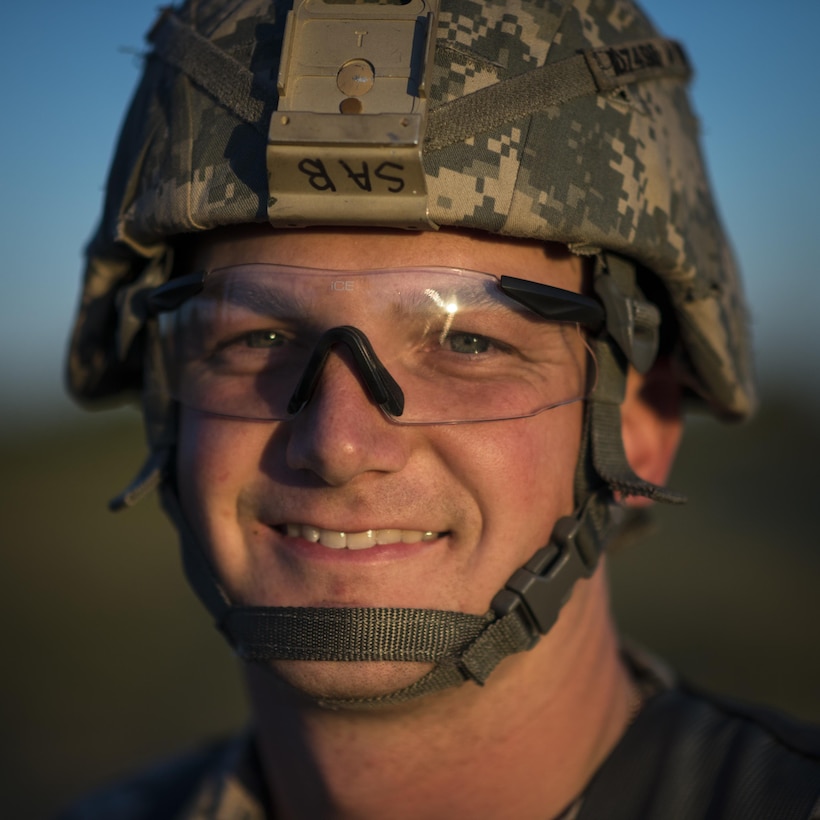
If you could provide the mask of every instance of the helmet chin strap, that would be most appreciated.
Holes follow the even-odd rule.
[[[217,625],[242,660],[265,663],[276,660],[373,661],[409,661],[433,663],[433,669],[411,685],[379,696],[356,698],[310,697],[320,706],[335,709],[365,709],[396,704],[472,680],[481,686],[503,657],[529,649],[552,627],[578,579],[591,577],[602,551],[601,528],[611,529],[617,508],[608,503],[608,492],[593,494],[575,516],[558,519],[549,543],[512,576],[492,600],[489,610],[482,616],[450,611],[400,608],[242,607],[231,603],[181,509],[172,482],[165,481],[161,489],[163,505],[180,533],[185,571],[191,585],[213,616]]]

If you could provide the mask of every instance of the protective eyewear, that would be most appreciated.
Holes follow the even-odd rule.
[[[527,280],[460,269],[431,267],[357,271],[332,271],[265,264],[246,264],[180,277],[154,290],[148,301],[158,316],[161,342],[172,397],[183,404],[211,414],[255,420],[286,421],[298,414],[323,387],[323,373],[330,356],[342,357],[387,416],[399,424],[460,423],[521,418],[585,398],[593,389],[597,370],[581,328],[596,332],[604,323],[601,304],[583,295]]]

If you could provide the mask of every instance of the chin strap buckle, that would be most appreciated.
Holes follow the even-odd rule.
[[[594,496],[586,503],[577,517],[563,517],[557,521],[549,543],[535,554],[526,565],[515,572],[492,601],[491,608],[499,619],[516,611],[527,626],[531,636],[530,648],[553,626],[563,606],[569,598],[577,580],[590,577],[594,571],[603,548],[601,537],[588,516]]]

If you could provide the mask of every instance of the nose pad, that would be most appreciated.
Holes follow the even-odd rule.
[[[398,417],[404,412],[404,395],[402,390],[378,358],[365,334],[360,330],[352,326],[339,326],[326,331],[321,337],[313,351],[300,380],[288,404],[287,410],[289,414],[295,415],[306,406],[314,394],[330,351],[337,344],[345,344],[351,352],[357,368],[374,402],[380,406],[389,416]]]

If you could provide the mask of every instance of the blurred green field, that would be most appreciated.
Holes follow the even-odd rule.
[[[77,793],[144,762],[239,725],[247,717],[233,659],[181,578],[174,536],[152,499],[118,516],[106,512],[106,500],[125,485],[141,462],[144,446],[136,415],[117,413],[46,430],[0,431],[0,539],[3,545],[0,576],[4,601],[0,761],[0,802],[7,817],[46,818]],[[664,655],[689,678],[705,686],[746,699],[766,701],[799,716],[820,722],[820,552],[818,545],[817,406],[772,389],[754,423],[731,429],[700,419],[690,425],[683,454],[671,483],[691,497],[688,507],[659,511],[657,532],[638,545],[621,550],[611,561],[616,612],[625,632]]]

